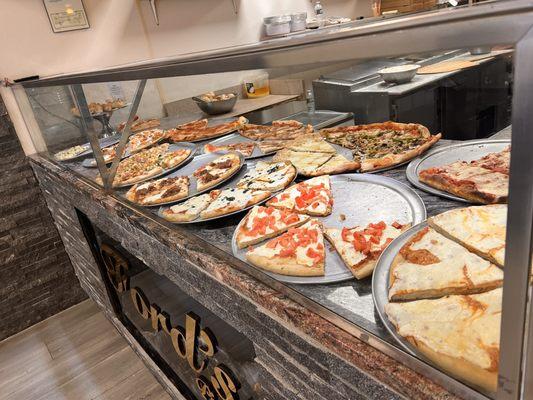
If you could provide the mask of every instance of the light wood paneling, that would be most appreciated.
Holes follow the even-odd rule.
[[[18,334],[0,342],[0,400],[75,399],[121,400],[128,399],[166,399],[170,398],[133,351],[91,300],[87,300],[32,327]]]

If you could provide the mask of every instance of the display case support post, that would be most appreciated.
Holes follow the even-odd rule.
[[[507,223],[501,330],[501,337],[497,400],[531,399],[533,395],[533,333],[528,316],[531,309],[530,278],[533,231],[533,159],[531,153],[533,146],[533,135],[530,130],[533,125],[533,80],[531,76],[533,69],[533,28],[516,44],[514,80],[514,92],[512,116],[512,142]]]
[[[137,113],[138,109],[146,84],[147,80],[145,79],[139,80],[131,106],[129,115],[127,121],[125,125],[118,145],[116,151],[116,156],[113,161],[111,166],[108,171],[108,186],[104,185],[106,189],[106,191],[108,187],[111,191],[113,181],[120,161],[122,157],[124,150],[128,140],[131,133],[131,125],[133,122]]]
[[[105,188],[107,190],[106,184],[107,180],[106,179],[107,171],[103,156],[102,150],[100,146],[97,133],[94,128],[93,119],[89,110],[83,88],[81,84],[73,84],[69,86],[73,95],[76,106],[80,113],[81,118],[80,119],[81,131],[88,137],[97,165],[101,177]]]

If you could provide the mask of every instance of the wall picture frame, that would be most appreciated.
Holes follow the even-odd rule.
[[[83,0],[42,0],[49,19],[53,32],[58,33],[76,30],[87,29],[91,27],[84,7]]]

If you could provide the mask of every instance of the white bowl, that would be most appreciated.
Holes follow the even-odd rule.
[[[402,65],[385,68],[378,71],[384,81],[388,83],[392,83],[399,84],[409,82],[413,79],[417,71],[420,67],[420,65],[414,64],[409,64],[405,65]]]

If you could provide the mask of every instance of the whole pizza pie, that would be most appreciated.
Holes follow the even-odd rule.
[[[361,171],[371,171],[396,165],[416,157],[426,150],[440,139],[441,134],[431,135],[427,128],[419,124],[409,124],[390,122],[386,122],[363,125],[335,127],[320,130],[320,134],[328,141],[352,150],[354,160],[361,162]]]

